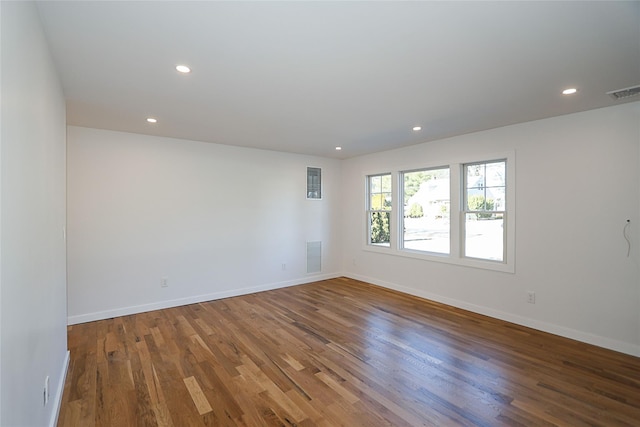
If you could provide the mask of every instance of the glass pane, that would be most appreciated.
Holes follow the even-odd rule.
[[[382,188],[381,187],[381,177],[379,176],[374,176],[370,177],[370,192],[373,193],[377,193],[381,192]]]
[[[391,192],[391,175],[389,174],[381,176],[382,189],[380,190],[383,192]]]
[[[383,200],[383,204],[382,209],[385,210],[391,210],[392,202],[391,193],[384,193],[382,194]]]
[[[403,248],[413,250],[445,254],[450,254],[450,239],[449,222],[445,221],[429,224],[421,223],[412,218],[405,218],[405,224],[403,240]]]
[[[465,256],[467,257],[498,261],[503,261],[504,255],[504,241],[503,214],[467,214],[465,214],[465,240],[464,244],[465,248]],[[484,219],[479,217],[485,215]]]
[[[467,205],[466,210],[473,211],[479,211],[486,210],[487,204],[485,198],[485,189],[467,189],[466,197],[466,201]]]
[[[500,211],[504,211],[506,206],[505,199],[505,187],[495,187],[486,189],[487,199],[487,210]]]
[[[485,164],[473,164],[465,166],[466,172],[466,188],[483,188],[485,185]]]
[[[404,191],[403,248],[422,251],[448,254],[450,250],[450,189],[449,168],[427,170],[404,173]]]
[[[419,171],[417,172],[409,172],[403,173],[403,185],[404,205],[406,206],[409,199],[411,197],[419,190],[420,186],[424,180],[425,171]]]
[[[372,212],[370,215],[370,244],[382,246],[390,246],[390,212]]]
[[[505,171],[506,162],[502,161],[501,162],[489,163],[486,166],[486,180],[485,185],[488,187],[504,187],[505,185],[506,169]]]
[[[377,194],[371,194],[370,199],[370,210],[381,210],[383,206],[384,201],[383,200],[383,195],[379,193]]]

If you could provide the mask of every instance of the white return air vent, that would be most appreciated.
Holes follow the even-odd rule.
[[[321,258],[322,246],[321,241],[317,241],[313,242],[307,242],[307,273],[316,273],[321,272]]]
[[[635,86],[617,90],[607,92],[608,95],[617,100],[623,99],[635,96],[640,95],[640,85]]]

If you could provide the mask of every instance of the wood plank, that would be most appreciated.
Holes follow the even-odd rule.
[[[201,416],[213,410],[210,405],[207,399],[194,376],[190,376],[192,377],[184,378],[184,382],[198,411]]]

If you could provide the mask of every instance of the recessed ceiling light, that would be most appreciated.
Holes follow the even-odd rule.
[[[342,147],[338,146],[337,147],[336,145],[335,150],[338,151],[342,150]]]
[[[157,119],[150,117],[145,120],[149,123],[155,123],[153,124],[157,123]]]
[[[188,66],[182,65],[177,65],[176,68],[177,71],[184,74],[192,72],[191,71],[191,70]]]
[[[576,88],[568,88],[562,91],[563,96],[564,95],[569,95],[574,94],[578,91],[577,90]]]
[[[422,129],[421,126],[416,126],[412,128],[414,132],[415,131],[420,131]]]

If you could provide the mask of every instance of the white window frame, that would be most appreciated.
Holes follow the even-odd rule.
[[[394,196],[397,192],[394,189],[394,174],[390,172],[384,172],[380,173],[367,174],[365,177],[366,188],[365,193],[366,197],[365,204],[365,213],[366,219],[365,223],[366,229],[366,238],[365,243],[367,247],[387,251],[396,245],[394,243],[395,238],[394,225],[395,220],[394,216],[394,212],[396,212],[396,197]],[[371,206],[371,178],[387,176],[388,175],[391,179],[391,194],[392,204],[390,210],[374,210]],[[371,242],[371,214],[375,212],[389,212],[389,228],[390,238],[389,245],[375,244]]]
[[[507,232],[508,217],[507,208],[510,202],[507,197],[508,181],[509,177],[507,167],[508,163],[506,158],[477,162],[466,163],[461,166],[462,184],[461,188],[462,192],[461,217],[460,227],[461,235],[461,256],[470,259],[479,260],[496,263],[505,263],[507,256]],[[466,167],[477,165],[484,165],[505,162],[505,209],[492,211],[484,210],[478,210],[476,211],[468,209],[468,195]],[[466,245],[466,231],[467,226],[466,217],[467,214],[479,214],[477,213],[496,214],[503,214],[502,260],[495,260],[484,258],[473,257],[466,254],[467,250]],[[487,187],[483,186],[485,195]]]
[[[471,155],[451,160],[441,158],[421,164],[410,164],[391,170],[392,186],[392,208],[390,220],[390,246],[380,246],[368,244],[370,238],[369,233],[369,200],[365,200],[365,233],[362,240],[364,244],[362,249],[366,251],[427,261],[451,264],[508,273],[515,273],[515,238],[516,216],[515,212],[516,200],[516,158],[515,151],[493,153],[488,155]],[[504,235],[504,261],[487,260],[478,258],[465,257],[463,252],[464,226],[463,204],[464,198],[464,181],[463,176],[465,164],[489,163],[496,160],[506,160],[506,202],[504,226],[506,231]],[[441,168],[446,166],[450,167],[450,254],[445,254],[425,252],[408,249],[402,249],[401,241],[403,237],[402,222],[398,216],[403,214],[403,202],[399,202],[402,192],[403,183],[401,177],[401,172]],[[369,177],[389,174],[389,172],[376,172],[364,174],[365,190],[365,198],[369,199]]]

